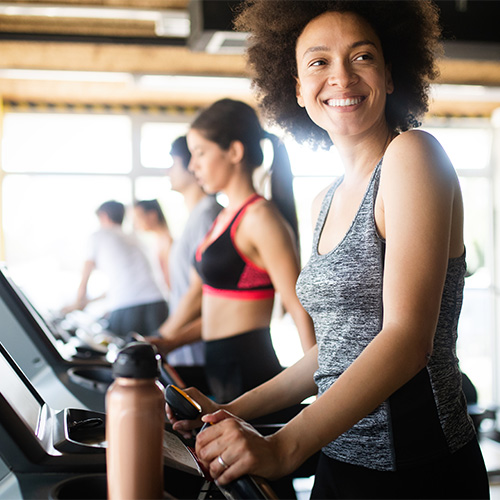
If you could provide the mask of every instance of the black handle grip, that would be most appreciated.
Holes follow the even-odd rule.
[[[193,420],[200,416],[202,412],[201,406],[183,391],[174,385],[171,384],[167,386],[165,393],[166,401],[172,410],[176,418],[183,420]]]

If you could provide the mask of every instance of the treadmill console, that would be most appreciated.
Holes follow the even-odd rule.
[[[61,456],[66,453],[77,454],[99,454],[103,456],[101,463],[104,463],[105,445],[105,414],[81,409],[65,409],[58,411],[53,410],[43,399],[9,354],[2,344],[0,344],[0,417],[0,424],[9,435],[11,439],[16,438],[20,449],[25,451],[29,457],[38,462],[50,461]],[[0,448],[0,454],[6,451]]]
[[[37,395],[29,389],[18,370],[11,364],[7,360],[3,351],[0,357],[0,372],[2,375],[0,378],[0,394],[4,397],[6,401],[16,412],[32,432],[36,435],[39,430],[40,421],[42,413],[43,403]]]

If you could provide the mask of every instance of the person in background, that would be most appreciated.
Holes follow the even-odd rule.
[[[314,321],[317,343],[300,361],[263,385],[222,407],[192,389],[187,392],[204,407],[203,421],[212,424],[196,436],[196,453],[219,484],[225,484],[246,473],[273,479],[293,471],[310,456],[321,450],[311,498],[489,498],[488,477],[462,389],[456,351],[457,327],[462,301],[466,267],[463,234],[463,206],[459,182],[452,164],[436,138],[422,131],[412,130],[427,109],[429,80],[436,76],[435,58],[440,33],[437,7],[429,1],[312,1],[257,0],[246,3],[236,23],[239,30],[250,32],[248,55],[262,104],[269,118],[302,141],[326,147],[334,143],[343,161],[345,174],[324,189],[313,203],[314,236],[312,253],[297,282],[297,294]],[[318,392],[317,399],[272,436],[263,437],[237,416],[247,420],[286,407]],[[191,429],[194,424],[180,420],[173,425],[178,432]]]
[[[158,334],[173,339],[168,348],[167,362],[177,370],[184,382],[200,387],[206,388],[204,369],[205,359],[204,344],[201,340],[201,318],[200,314],[190,319],[190,321],[178,329],[172,320],[180,302],[190,289],[191,271],[192,264],[198,246],[222,208],[214,196],[206,194],[198,183],[192,172],[188,169],[191,157],[185,136],[180,136],[172,143],[170,154],[172,158],[172,165],[168,170],[167,174],[170,180],[172,190],[182,194],[186,208],[189,214],[181,235],[172,242],[169,263],[170,287],[169,304],[170,318],[159,327]],[[169,335],[174,330],[176,335]]]
[[[170,289],[169,262],[170,253],[173,240],[164,213],[157,199],[150,200],[142,200],[134,202],[134,225],[138,230],[152,232],[155,234],[157,243],[157,252],[158,260],[164,281],[168,289]]]
[[[312,347],[315,343],[312,321],[299,302],[295,293],[295,283],[299,273],[298,236],[291,172],[286,150],[278,138],[264,132],[255,111],[244,102],[224,99],[213,104],[194,120],[187,135],[188,145],[192,155],[190,168],[205,191],[210,194],[223,193],[227,196],[228,204],[220,213],[197,250],[194,264],[197,271],[192,273],[192,294],[186,296],[169,320],[173,324],[182,325],[202,313],[202,336],[205,343],[205,369],[212,394],[218,402],[226,402],[279,373],[282,369],[273,347],[270,334],[271,315],[273,310],[275,290],[279,292],[285,309],[290,313],[297,326],[304,351]],[[257,193],[253,183],[253,172],[264,162],[261,142],[264,138],[271,139],[274,149],[274,157],[271,172],[272,203]],[[168,347],[171,335],[175,337],[175,330],[166,333],[160,329],[163,339],[156,342],[160,350]]]
[[[83,310],[89,302],[87,295],[88,282],[93,271],[98,268],[108,278],[108,288],[106,293],[107,305],[109,309],[108,324],[109,330],[117,335],[126,338],[132,331],[144,336],[153,333],[168,315],[168,306],[155,281],[149,261],[135,237],[124,232],[122,226],[126,210],[122,203],[112,200],[103,203],[96,212],[101,227],[89,239],[82,275],[75,303],[63,309],[65,313],[78,309]]]

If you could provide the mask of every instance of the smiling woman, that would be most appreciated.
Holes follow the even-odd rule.
[[[271,478],[289,473],[321,449],[312,498],[488,498],[488,479],[461,387],[461,376],[456,356],[457,325],[462,304],[465,270],[462,196],[456,172],[440,144],[427,132],[412,130],[427,107],[428,77],[435,76],[434,51],[438,42],[437,10],[430,1],[301,1],[255,0],[248,3],[239,18],[238,27],[251,33],[248,54],[261,102],[268,116],[299,140],[321,145],[336,144],[345,173],[322,191],[313,203],[314,234],[311,257],[297,280],[298,297],[314,321],[317,344],[300,361],[271,380],[226,405],[216,405],[195,393],[205,412],[221,409],[202,418],[213,425],[197,435],[197,454],[222,485],[245,473]],[[280,409],[317,392],[319,398],[276,433],[266,439],[242,422]],[[173,428],[188,429],[192,424],[180,421]]]
[[[439,73],[434,59],[442,52],[439,42],[440,30],[437,21],[438,14],[435,5],[423,1],[418,11],[413,10],[412,2],[399,2],[395,5],[391,2],[363,2],[347,0],[343,1],[285,2],[279,1],[269,4],[270,25],[255,22],[254,14],[261,8],[260,3],[252,10],[246,10],[236,21],[237,29],[250,32],[248,54],[249,63],[255,74],[256,92],[266,115],[292,133],[297,141],[320,145],[329,146],[331,141],[326,132],[318,127],[311,126],[311,120],[306,111],[295,105],[297,68],[299,63],[296,59],[296,40],[310,20],[329,10],[345,12],[354,11],[369,19],[383,47],[385,61],[391,65],[391,73],[395,88],[387,102],[387,118],[392,128],[404,131],[419,123],[419,117],[426,111],[428,103],[428,85]],[[418,51],[406,33],[414,33],[414,40],[418,40]],[[286,67],[290,69],[293,79],[287,71],[281,70]],[[260,9],[258,15],[266,15]]]
[[[297,101],[300,106],[308,109],[309,116],[319,126],[330,131],[330,137],[334,140],[332,135],[338,133],[343,135],[348,134],[351,127],[353,133],[358,134],[363,130],[373,133],[376,127],[387,129],[384,112],[386,96],[394,91],[390,70],[384,60],[383,52],[378,36],[368,23],[351,13],[339,13],[331,12],[316,18],[307,25],[300,37],[296,47],[297,65]],[[359,22],[364,23],[364,29],[360,33]],[[337,116],[339,113],[343,115],[340,121]]]

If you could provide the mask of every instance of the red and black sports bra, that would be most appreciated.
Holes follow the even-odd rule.
[[[266,270],[259,267],[249,260],[237,247],[235,241],[235,233],[247,208],[258,200],[262,199],[261,195],[255,194],[248,198],[243,204],[221,234],[202,251],[203,247],[209,239],[217,219],[198,248],[195,258],[195,267],[203,281],[203,292],[228,298],[243,300],[257,300],[270,298],[274,297],[274,287]]]

